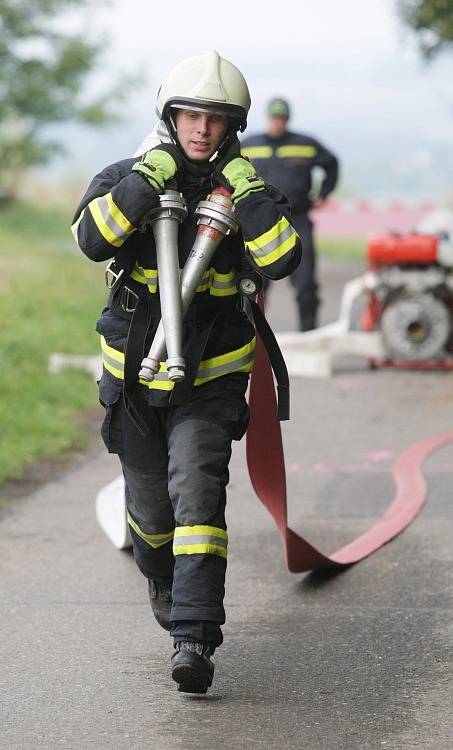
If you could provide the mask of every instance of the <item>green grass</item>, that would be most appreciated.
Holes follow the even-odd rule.
[[[319,254],[327,258],[340,261],[365,261],[365,239],[351,238],[339,238],[335,237],[317,236],[316,243]]]
[[[94,326],[106,295],[103,279],[103,266],[88,261],[75,246],[71,248],[70,216],[60,211],[15,204],[0,212],[0,322],[2,333],[0,340],[1,369],[0,374],[0,421],[1,427],[0,450],[0,481],[21,477],[29,465],[41,459],[56,458],[71,449],[83,447],[86,441],[79,417],[80,412],[97,404],[97,387],[90,375],[78,370],[67,369],[56,376],[48,373],[48,358],[51,352],[98,354],[98,339]]]
[[[1,230],[10,233],[16,234],[21,238],[39,239],[45,242],[52,239],[60,239],[67,241],[73,236],[67,231],[72,219],[71,211],[66,212],[58,207],[19,203],[15,201],[0,207],[0,220]]]

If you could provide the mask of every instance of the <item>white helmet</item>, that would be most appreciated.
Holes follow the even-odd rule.
[[[236,126],[235,130],[245,130],[247,122],[247,116],[251,102],[247,84],[241,72],[230,62],[221,56],[215,51],[210,51],[201,55],[185,59],[176,66],[162,83],[158,93],[156,111],[159,118],[168,122],[170,107],[184,107],[226,113]]]

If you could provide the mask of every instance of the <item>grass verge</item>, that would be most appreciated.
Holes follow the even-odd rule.
[[[316,239],[317,248],[320,255],[327,258],[339,261],[365,261],[366,240],[354,237],[352,238],[317,236]]]
[[[0,217],[0,320],[2,331],[0,342],[1,369],[0,374],[0,423],[2,427],[0,442],[0,482],[22,477],[30,465],[44,458],[58,458],[69,450],[85,447],[86,439],[78,414],[84,410],[97,404],[97,388],[91,376],[82,371],[69,369],[53,376],[48,371],[48,358],[51,352],[98,354],[98,337],[93,328],[106,295],[102,280],[103,268],[85,259],[71,240],[69,225],[71,217],[60,211],[43,209],[25,205],[14,205],[2,210]]]

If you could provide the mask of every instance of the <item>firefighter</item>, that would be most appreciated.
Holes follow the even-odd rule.
[[[316,256],[313,235],[313,223],[309,211],[314,208],[320,208],[337,183],[338,173],[338,162],[336,157],[324,146],[308,135],[289,131],[287,126],[290,118],[290,108],[288,102],[280,98],[275,98],[269,102],[267,110],[267,133],[248,137],[242,141],[242,154],[250,159],[263,179],[283,192],[289,200],[293,224],[300,236],[304,250],[301,263],[291,275],[291,282],[294,288],[299,320],[299,327],[301,331],[311,330],[317,326],[317,314],[319,303],[316,269]],[[313,167],[321,167],[324,172],[324,178],[317,196],[311,196]]]
[[[182,61],[171,71],[159,89],[156,108],[162,142],[136,158],[123,159],[105,168],[91,183],[76,212],[72,231],[81,250],[94,262],[113,258],[107,274],[114,282],[108,303],[97,323],[103,355],[103,372],[99,385],[100,402],[106,409],[101,432],[108,451],[118,454],[125,480],[127,509],[135,560],[148,582],[150,602],[157,622],[173,636],[172,676],[181,691],[204,693],[212,683],[214,665],[210,658],[223,639],[221,627],[225,620],[223,603],[228,541],[225,519],[226,490],[232,440],[240,440],[247,428],[249,415],[245,394],[253,360],[255,334],[234,281],[244,259],[264,277],[275,280],[292,273],[302,257],[300,241],[289,220],[289,207],[282,193],[266,184],[249,161],[241,157],[237,133],[245,129],[250,100],[247,84],[239,70],[214,50]],[[186,363],[195,357],[194,380],[184,384],[183,392],[161,372],[150,383],[138,377],[140,358],[147,352],[160,318],[159,281],[154,236],[145,218],[167,186],[176,187],[187,200],[188,216],[180,225],[178,244],[180,268],[185,265],[197,232],[195,208],[217,185],[229,188],[241,231],[222,240],[184,318],[183,336]]]

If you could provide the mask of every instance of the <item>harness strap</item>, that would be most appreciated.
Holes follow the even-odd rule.
[[[123,398],[126,412],[140,433],[144,436],[149,434],[150,430],[140,413],[143,408],[144,401],[139,395],[139,388],[138,375],[144,355],[144,348],[146,339],[151,322],[150,303],[146,298],[139,297],[131,319],[124,354],[124,371]]]
[[[269,358],[270,365],[274,373],[277,384],[277,420],[282,421],[289,420],[290,416],[289,399],[289,377],[285,361],[273,331],[263,313],[260,304],[252,300],[249,300],[254,323],[257,331]],[[259,299],[263,300],[260,294]]]

